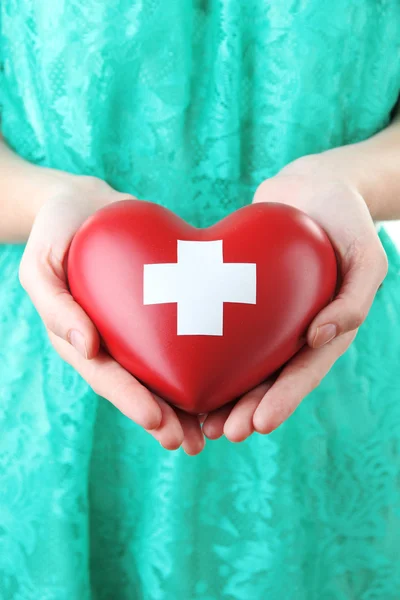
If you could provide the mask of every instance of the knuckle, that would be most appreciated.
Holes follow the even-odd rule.
[[[96,197],[96,201],[100,201],[99,207],[103,205],[103,201],[110,197],[114,195],[115,190],[109,186],[109,184],[95,176],[89,175],[80,175],[79,184],[80,190],[84,190],[86,194],[90,197]]]
[[[86,186],[88,191],[98,192],[99,190],[110,189],[106,183],[102,180],[95,176],[89,175],[80,175],[80,184]]]

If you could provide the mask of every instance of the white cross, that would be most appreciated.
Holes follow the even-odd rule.
[[[144,264],[143,295],[143,305],[170,303],[177,303],[177,335],[223,335],[223,302],[256,304],[256,263],[223,263],[223,241],[177,241],[177,263],[151,264]]]

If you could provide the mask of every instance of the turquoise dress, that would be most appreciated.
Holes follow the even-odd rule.
[[[400,258],[385,231],[380,232],[391,264],[389,274],[356,341],[321,384],[283,426],[269,436],[254,435],[244,443],[233,444],[224,439],[207,443],[205,451],[192,459],[181,450],[169,452],[92,390],[52,349],[42,324],[17,278],[22,246],[2,245],[0,256],[0,599],[7,600],[400,600],[400,402],[399,383],[400,329]],[[195,225],[206,226],[250,201],[258,184],[297,157],[367,138],[386,127],[400,91],[400,5],[398,0],[169,0],[84,0],[5,0],[1,3],[1,125],[4,137],[17,153],[37,164],[98,176],[119,190],[162,203]]]

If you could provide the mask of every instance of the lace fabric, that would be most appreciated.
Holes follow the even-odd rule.
[[[390,260],[390,272],[353,346],[287,422],[270,436],[255,435],[237,446],[224,439],[208,443],[202,455],[191,459],[183,451],[169,452],[100,397],[52,350],[38,315],[17,281],[22,246],[0,246],[0,600],[220,600],[398,600],[400,592],[398,550],[400,543],[400,414],[398,365],[400,352],[400,257],[384,231],[380,234]],[[206,226],[251,200],[257,185],[296,157],[369,137],[387,125],[400,88],[400,7],[397,0],[374,1],[340,0],[334,3],[296,0],[195,0],[119,2],[10,0],[1,2],[0,99],[3,135],[18,153],[35,163],[104,178],[117,189],[162,203],[196,225]]]

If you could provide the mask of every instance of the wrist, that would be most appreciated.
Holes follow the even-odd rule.
[[[120,194],[111,188],[107,183],[96,177],[72,174],[68,172],[32,164],[13,152],[2,138],[0,133],[0,243],[22,243],[26,241],[38,213],[45,204],[53,200],[75,202],[81,210],[90,214],[105,205],[129,195]]]
[[[12,235],[13,241],[25,242],[29,235],[34,222],[38,214],[45,205],[54,201],[60,204],[75,205],[80,212],[84,212],[88,216],[109,202],[115,192],[103,181],[94,177],[72,174],[62,171],[30,165],[31,169],[19,178],[18,193],[14,199],[12,211],[13,218],[18,224],[18,228],[14,226],[18,233]]]
[[[41,207],[53,198],[64,197],[73,197],[77,199],[91,201],[95,204],[96,195],[99,196],[99,208],[102,204],[100,198],[103,194],[102,189],[106,184],[100,180],[90,176],[70,174],[66,172],[48,168],[35,167],[37,170],[33,176],[31,175],[29,183],[30,191],[30,197],[27,198],[28,207],[33,221]]]
[[[377,165],[370,164],[370,157],[365,156],[364,150],[360,148],[361,143],[335,148],[316,154],[312,154],[301,157],[283,168],[280,174],[301,177],[315,182],[316,188],[320,185],[335,187],[345,187],[363,198],[373,219],[378,221],[381,217],[381,208],[379,204],[380,193],[383,188]]]

